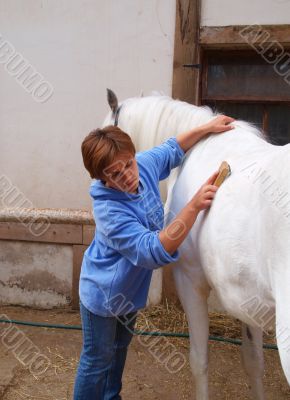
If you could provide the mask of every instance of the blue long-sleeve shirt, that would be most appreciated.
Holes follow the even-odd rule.
[[[168,177],[172,168],[177,167],[182,161],[184,153],[174,136],[159,146],[154,147],[150,150],[136,153],[136,159],[139,171],[139,186],[137,195],[107,187],[99,180],[93,181],[90,187],[90,194],[93,200],[93,210],[96,227],[94,239],[84,254],[81,270],[79,292],[81,301],[88,310],[97,315],[105,316],[120,315],[135,311],[145,306],[153,270],[178,259],[178,250],[171,255],[165,250],[159,238],[159,232],[163,229],[164,219],[164,210],[159,191],[159,181]]]

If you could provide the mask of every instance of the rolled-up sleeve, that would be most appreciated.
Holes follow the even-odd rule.
[[[150,269],[156,269],[164,265],[177,261],[179,257],[178,251],[176,251],[171,255],[165,250],[159,238],[159,230],[152,231],[143,226],[136,217],[125,212],[120,212],[116,215],[113,211],[107,208],[106,221],[110,221],[110,224],[106,223],[106,228],[104,232],[106,239],[107,245],[118,252],[135,266]]]
[[[180,165],[184,157],[185,153],[178,143],[175,137],[172,137],[160,145],[153,147],[150,151],[146,152],[151,159],[159,173],[159,180],[165,179],[169,176],[171,169],[172,169]]]

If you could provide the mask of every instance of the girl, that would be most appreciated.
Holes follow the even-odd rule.
[[[159,190],[159,181],[168,177],[170,171],[181,163],[185,153],[197,142],[210,133],[219,133],[234,128],[229,124],[235,120],[226,116],[219,116],[207,124],[170,138],[162,144],[150,150],[137,153],[129,135],[114,126],[93,130],[82,142],[82,153],[84,165],[93,180],[90,189],[90,194],[93,200],[93,208],[96,230],[94,239],[84,254],[80,278],[80,308],[83,332],[83,346],[74,387],[74,400],[121,400],[122,378],[128,347],[131,341],[138,310],[145,307],[152,271],[178,259],[178,248],[189,232],[200,211],[210,207],[218,187],[213,185],[218,173],[217,171],[211,176],[168,226],[163,227],[164,212]]]

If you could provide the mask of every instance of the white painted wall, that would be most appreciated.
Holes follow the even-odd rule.
[[[83,167],[80,152],[81,141],[89,131],[100,124],[108,110],[106,102],[106,87],[112,88],[121,99],[139,94],[142,89],[146,95],[152,90],[159,90],[171,95],[175,16],[175,0],[12,0],[0,0],[0,46],[7,40],[15,47],[15,51],[25,58],[54,88],[53,96],[46,103],[38,103],[5,69],[5,57],[0,55],[0,173],[6,175],[18,191],[22,192],[21,198],[27,198],[34,207],[79,208],[89,208],[91,203],[88,193],[90,179]],[[223,0],[202,0],[202,25],[212,26],[249,23],[274,24],[290,23],[290,0],[247,0],[243,1]],[[14,204],[3,203],[0,198],[0,207]]]
[[[83,138],[91,130],[100,125],[109,109],[106,102],[106,87],[113,88],[120,100],[139,94],[142,89],[146,95],[152,90],[159,90],[171,95],[175,19],[175,0],[8,0],[0,0],[0,47],[6,39],[54,88],[54,93],[47,102],[37,103],[5,69],[5,56],[0,57],[0,175],[5,174],[18,191],[36,207],[77,208],[89,208],[91,203],[88,193],[90,179],[82,164],[80,145]],[[1,202],[0,206],[15,205]]]
[[[209,0],[202,0],[201,21],[201,26],[221,26],[234,25],[263,24],[290,24],[290,0]]]

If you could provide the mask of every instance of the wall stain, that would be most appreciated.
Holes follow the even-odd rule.
[[[47,291],[56,293],[60,295],[69,297],[71,294],[71,285],[67,282],[63,280],[58,278],[53,274],[47,271],[34,270],[24,275],[11,277],[4,286],[17,287],[24,290],[29,292],[36,291]]]

